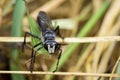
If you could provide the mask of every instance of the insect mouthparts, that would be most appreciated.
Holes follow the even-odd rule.
[[[54,53],[55,49],[55,45],[48,45],[48,52],[50,53]]]

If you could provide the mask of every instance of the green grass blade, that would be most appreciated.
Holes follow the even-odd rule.
[[[108,2],[104,2],[102,6],[91,18],[86,24],[83,28],[78,34],[77,37],[82,37],[86,36],[89,31],[93,28],[95,23],[102,17],[109,5],[109,3]],[[63,65],[68,59],[72,53],[77,47],[77,46],[81,44],[76,44],[78,43],[74,44],[70,44],[67,49],[63,54],[60,60],[59,65],[59,67],[60,69]],[[53,71],[55,68],[55,66],[56,64],[49,70]],[[50,77],[52,77],[51,75]]]
[[[30,33],[39,37],[40,37],[41,33],[38,28],[38,26],[35,20],[30,16],[27,4],[25,0],[24,0],[26,7],[26,9],[27,17],[30,29]],[[40,42],[41,41],[32,37],[31,38],[31,42],[33,46]]]
[[[21,0],[16,0],[16,3],[14,8],[13,17],[13,22],[11,32],[11,36],[16,36],[14,37],[18,36],[16,37],[21,36],[22,32],[22,20],[24,15],[25,9],[25,5],[23,1]],[[20,49],[13,47],[15,48],[11,48],[11,53],[12,59],[17,61],[18,62],[21,60],[18,58],[19,52],[18,50]],[[10,69],[13,71],[19,71],[20,70],[19,66],[15,65],[15,64],[11,59],[10,64]],[[24,75],[12,74],[12,80],[25,80]]]
[[[118,74],[120,74],[120,63],[119,61],[118,66],[116,72]],[[115,80],[120,80],[120,78],[116,78]]]
[[[30,28],[30,32],[35,35],[39,37],[40,37],[41,33],[38,29],[38,27],[36,23],[32,17],[30,16],[28,16],[28,20]],[[32,37],[31,36],[32,41],[32,45],[34,45],[40,42],[40,40],[36,39]]]
[[[27,3],[26,5],[27,17],[30,29],[30,33],[32,33],[32,34],[37,36],[40,37],[41,37],[41,32],[38,28],[38,25],[34,19],[29,15],[29,11],[27,7]],[[33,46],[41,42],[41,40],[39,39],[37,39],[31,36],[31,42],[32,46]],[[43,54],[41,53],[46,53],[47,51],[43,48],[39,51],[37,52],[39,53]],[[37,49],[43,45],[40,45],[36,48],[34,49]]]

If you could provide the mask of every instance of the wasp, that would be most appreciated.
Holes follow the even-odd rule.
[[[30,36],[40,40],[41,41],[37,44],[33,46],[32,47],[31,58],[30,65],[29,69],[31,73],[32,72],[34,68],[35,59],[36,55],[37,52],[43,48],[45,48],[48,52],[50,54],[54,54],[57,50],[59,53],[58,58],[55,70],[52,72],[55,72],[58,68],[59,61],[62,53],[61,44],[56,42],[55,40],[56,36],[58,36],[62,38],[63,39],[62,35],[61,37],[59,26],[55,27],[57,28],[55,30],[54,27],[53,27],[50,19],[48,15],[44,11],[40,11],[37,17],[37,22],[39,26],[38,27],[38,28],[41,33],[41,35],[39,36],[37,36],[29,32],[26,32],[24,36],[23,49],[24,52],[24,48],[26,45],[26,39],[27,35],[31,35]],[[40,47],[36,49],[38,50],[33,50],[37,47],[39,46]]]

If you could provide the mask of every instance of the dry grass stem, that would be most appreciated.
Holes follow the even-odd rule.
[[[30,14],[35,20],[40,10],[41,11],[50,12],[50,11],[55,9],[57,7],[66,0],[49,0],[49,1],[39,8],[35,10],[35,11]],[[26,16],[23,21],[24,26],[27,26],[28,25],[27,18]]]
[[[44,75],[58,75],[71,76],[87,76],[96,77],[97,76],[108,77],[112,76],[113,77],[120,77],[120,74],[109,74],[95,73],[90,73],[76,72],[54,72],[56,73],[50,72],[45,72],[33,71],[33,73],[32,73],[29,71],[0,71],[0,74],[31,74]]]
[[[116,44],[116,42],[112,43],[111,43],[109,47],[106,51],[104,55],[103,53],[103,56],[99,65],[98,73],[99,72],[105,72],[107,68],[108,63],[112,54],[112,50],[113,51]]]
[[[1,29],[2,17],[2,8],[0,6],[0,27]]]
[[[111,73],[111,74],[115,74],[114,73],[119,63],[120,59],[120,57],[119,57],[115,64]],[[112,80],[112,76],[110,76],[109,80]]]
[[[82,0],[75,0],[74,2],[71,0],[72,8],[72,13],[71,17],[73,18],[74,22],[74,28],[72,30],[72,35],[70,36],[75,36],[77,32],[78,28],[79,20],[76,18],[75,17],[79,15],[79,9],[80,11],[82,7],[83,6],[78,4],[83,4],[84,1]]]
[[[105,33],[111,29],[113,25],[116,20],[117,16],[118,17],[120,10],[120,3],[119,5],[120,1],[120,0],[117,0],[113,1],[113,2],[110,8],[106,14],[106,15],[101,26],[100,33],[99,31],[99,36],[102,36],[107,34]],[[114,12],[114,13],[113,14],[113,12]],[[108,21],[109,21],[109,22],[108,23]]]
[[[86,60],[88,57],[88,56],[93,48],[94,46],[94,44],[90,44],[86,50],[85,51],[83,55],[82,54],[80,58],[79,58],[77,63],[75,63],[77,64],[71,67],[70,68],[69,72],[73,71],[76,72],[74,71],[79,71],[79,70],[83,65],[86,61]],[[73,80],[75,76],[73,76],[67,77],[67,76],[63,79],[66,80]],[[88,67],[88,66],[87,65],[87,67]]]
[[[100,8],[102,4],[102,0],[92,0],[93,5],[94,7],[93,6],[94,10],[94,14],[98,9],[99,11],[99,7]]]
[[[89,37],[75,38],[76,37],[66,38],[64,39],[64,43],[84,43],[97,42],[104,42],[108,41],[106,42],[111,41],[120,41],[120,36],[105,36],[103,37]],[[0,42],[23,42],[24,38],[25,37],[0,37]],[[59,38],[57,38],[56,41],[59,42],[63,42],[63,40]],[[30,42],[30,38],[28,36],[26,39],[26,42]]]
[[[100,64],[103,64],[99,66],[98,72],[105,72],[105,68],[106,67],[105,64],[108,64],[109,58],[108,57],[110,57],[111,54],[111,52],[108,51],[108,52],[106,51],[106,53],[103,54],[104,58],[102,58]],[[109,31],[108,35],[117,35],[119,31],[120,27],[119,26],[120,26],[120,23],[119,23],[120,22],[120,19],[117,20],[117,22],[115,24],[112,29]],[[105,43],[103,47],[104,47],[103,52],[108,46],[111,46],[112,47],[112,45],[111,44],[113,44],[113,43],[110,43],[110,44],[109,43]],[[105,44],[107,45],[105,46]],[[107,61],[108,58],[108,61]],[[109,47],[109,48],[111,48]],[[104,59],[104,58],[106,58]],[[105,57],[106,56],[106,57]],[[102,59],[103,59],[103,60]],[[105,61],[104,61],[105,60]]]
[[[24,38],[22,37],[0,37],[0,42],[23,42],[24,40]],[[30,42],[30,38],[26,38],[26,42]]]
[[[112,27],[119,13],[120,9],[120,4],[119,6],[120,0],[115,0],[112,4],[110,8],[106,14],[102,24],[101,27],[100,32],[99,30],[99,35],[97,36],[105,36],[110,35],[110,30],[112,30]],[[100,55],[101,56],[103,51],[105,50],[105,46],[108,46],[108,43],[102,43],[104,44],[99,43],[98,42],[94,51],[94,53],[93,66],[92,64],[93,68],[92,70],[94,70],[91,72],[97,72],[98,68],[98,63],[100,59]],[[113,34],[111,35],[115,35],[117,34]],[[93,79],[96,80],[96,79],[97,78]]]

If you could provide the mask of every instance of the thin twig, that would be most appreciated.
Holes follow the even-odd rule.
[[[0,71],[0,74],[33,74],[46,75],[58,75],[71,76],[87,76],[96,77],[97,76],[108,77],[112,76],[113,77],[120,77],[120,74],[109,74],[95,73],[90,73],[76,72],[53,72],[55,73],[51,72],[44,72],[40,71],[42,72],[38,71],[33,71],[32,73],[29,71]]]
[[[120,57],[119,57],[114,66],[111,74],[115,74],[114,73],[119,63],[120,59]],[[112,80],[112,76],[110,76],[109,80]]]
[[[0,42],[23,42],[24,40],[24,38],[22,37],[0,37]],[[30,42],[30,38],[27,37],[26,40],[26,42]]]
[[[75,38],[76,37],[66,38],[64,39],[64,43],[84,43],[97,42],[104,42],[108,41],[106,42],[111,41],[120,41],[120,36],[105,36],[103,37],[89,37]],[[24,38],[22,37],[0,37],[0,42],[23,42]],[[57,38],[56,41],[59,42],[63,42],[63,40],[59,38]],[[29,42],[30,42],[30,37],[27,37],[26,41]]]

